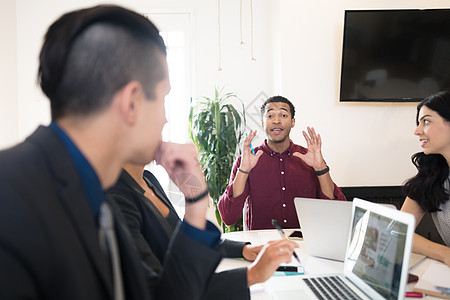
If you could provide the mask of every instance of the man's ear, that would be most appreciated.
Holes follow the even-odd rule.
[[[118,97],[119,95],[119,107],[121,115],[126,123],[132,126],[136,121],[138,113],[141,103],[144,99],[142,86],[139,82],[135,81],[131,81],[124,86],[120,91]]]
[[[292,123],[291,127],[292,129],[295,125],[295,118],[292,118],[292,122],[290,123]]]

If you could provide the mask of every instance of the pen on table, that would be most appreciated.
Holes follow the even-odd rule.
[[[253,155],[255,155],[255,152],[253,147],[251,143],[250,142],[250,147],[252,151]],[[245,132],[246,136],[248,136],[247,132],[246,134]]]
[[[277,229],[279,233],[282,237],[282,238],[287,239],[288,239],[285,235],[283,230],[280,224],[274,219],[272,219],[272,225]],[[299,258],[295,252],[293,252],[293,255],[297,260],[301,265],[301,262]]]
[[[405,297],[423,298],[423,294],[418,292],[405,292]]]

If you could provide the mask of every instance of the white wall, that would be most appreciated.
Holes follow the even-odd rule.
[[[281,58],[282,88],[283,94],[292,100],[297,109],[296,128],[292,136],[295,141],[304,143],[300,130],[311,124],[321,133],[323,141],[323,153],[332,170],[332,175],[338,185],[344,186],[373,185],[399,185],[416,172],[410,161],[410,156],[420,150],[418,139],[412,134],[415,127],[415,104],[395,104],[377,103],[367,104],[338,102],[344,13],[344,9],[422,8],[450,7],[450,0],[372,0],[368,1],[352,0],[329,1],[325,0],[308,1],[280,0]]]
[[[315,126],[324,139],[323,153],[332,170],[333,179],[341,186],[369,185],[398,185],[415,172],[410,162],[411,154],[420,150],[417,140],[413,135],[415,110],[415,104],[344,104],[338,102],[343,18],[344,9],[373,8],[409,8],[450,7],[450,0],[367,0],[315,1],[279,0],[253,1],[254,15],[254,55],[257,61],[251,61],[250,46],[249,1],[244,0],[244,46],[240,46],[239,17],[239,0],[222,0],[222,71],[218,73],[217,12],[217,1],[207,0],[125,0],[107,2],[123,5],[139,11],[164,10],[192,10],[194,18],[193,37],[195,45],[193,59],[195,83],[194,96],[211,96],[215,85],[220,86],[226,85],[226,90],[236,92],[248,105],[247,110],[254,110],[260,101],[252,102],[262,91],[265,95],[282,94],[291,99],[297,108],[297,124],[292,136],[295,142],[304,144],[300,131],[308,125]],[[39,123],[47,124],[50,120],[48,103],[36,84],[37,62],[43,36],[47,28],[58,16],[67,11],[100,3],[86,0],[59,1],[55,0],[2,0],[0,5],[0,35],[3,39],[0,53],[0,149],[14,143],[30,134]],[[249,122],[251,128],[256,128],[256,124]]]
[[[240,47],[239,14],[239,0],[223,1],[221,6],[222,34],[222,71],[218,73],[217,1],[207,0],[167,0],[163,1],[125,0],[121,1],[108,1],[142,12],[161,11],[192,11],[194,24],[192,35],[196,47],[193,57],[194,73],[194,99],[200,96],[214,96],[214,86],[226,86],[225,91],[235,92],[246,102],[254,98],[261,90],[270,95],[274,92],[275,56],[271,41],[276,39],[273,31],[278,1],[269,1],[254,4],[254,26],[259,29],[255,36],[255,56],[258,61],[251,61],[249,48],[250,30],[249,18],[250,14],[248,5],[243,8],[244,15],[243,22],[246,45]],[[2,104],[2,113],[8,114],[12,118],[0,120],[0,128],[13,128],[7,131],[8,135],[1,139],[0,148],[23,139],[31,133],[38,124],[49,124],[50,118],[48,101],[40,90],[36,82],[39,52],[44,34],[51,23],[62,14],[68,11],[101,3],[101,1],[77,0],[68,1],[48,0],[35,1],[31,0],[10,0],[0,2],[0,11],[9,16],[1,21],[6,24],[0,28],[0,35],[6,34],[11,47],[0,49],[1,62],[6,61],[10,70],[1,68],[0,75],[14,81],[16,77],[11,75],[17,74],[17,80],[1,88],[7,95],[0,94],[2,99],[10,99],[11,103]],[[17,34],[10,29],[17,26]]]
[[[16,4],[15,0],[2,0],[0,7],[0,34],[1,38],[0,55],[0,148],[4,148],[12,145],[17,142],[18,134],[18,126],[17,117],[18,113],[17,96],[17,69],[16,64],[17,58],[16,54],[17,50],[16,41]]]

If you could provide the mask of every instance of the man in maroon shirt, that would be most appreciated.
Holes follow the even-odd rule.
[[[315,132],[314,128],[307,127],[308,133],[302,131],[307,143],[307,148],[294,144],[289,137],[291,129],[295,124],[295,108],[289,100],[281,96],[275,96],[266,100],[261,108],[262,122],[267,138],[261,146],[255,148],[253,154],[250,144],[257,132],[253,131],[244,139],[243,154],[239,156],[233,167],[228,186],[218,202],[218,208],[223,221],[228,225],[234,224],[241,218],[244,205],[246,205],[245,225],[251,230],[273,228],[271,220],[276,218],[284,228],[300,228],[293,199],[299,197],[346,200],[340,188],[332,181],[328,167],[323,158],[321,151],[321,136]]]

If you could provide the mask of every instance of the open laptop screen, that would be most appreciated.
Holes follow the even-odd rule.
[[[347,253],[347,259],[345,267],[345,274],[350,273],[363,281],[386,299],[398,299],[403,264],[407,230],[408,230],[408,225],[360,207],[355,207],[351,236]]]

